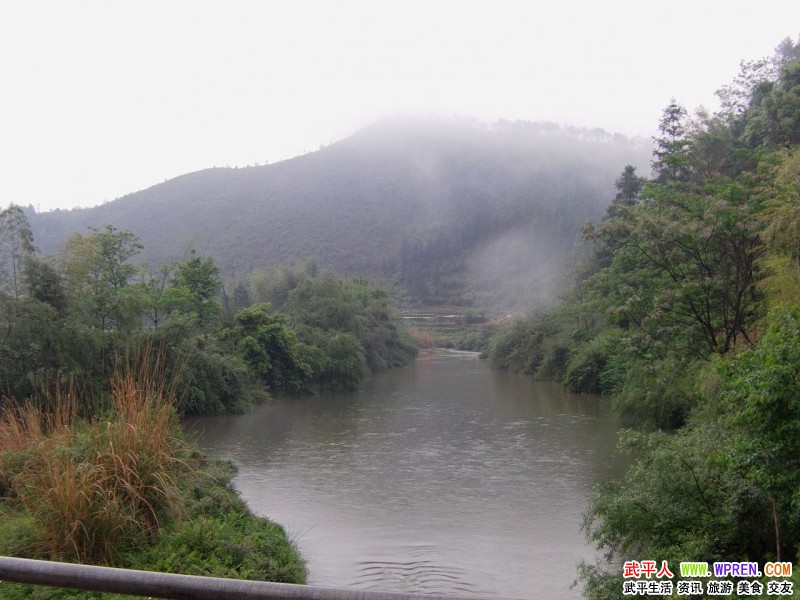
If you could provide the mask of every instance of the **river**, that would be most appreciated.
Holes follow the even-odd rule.
[[[446,353],[419,358],[412,365],[373,376],[356,393],[276,400],[243,415],[201,418],[189,425],[203,449],[213,456],[229,459],[240,468],[234,485],[254,511],[281,523],[297,541],[310,569],[309,584],[393,591],[560,600],[580,597],[579,589],[571,589],[578,562],[595,557],[579,528],[595,482],[620,473],[620,461],[615,449],[617,424],[604,397],[568,394],[556,384],[535,381],[529,376],[496,372],[472,353]]]

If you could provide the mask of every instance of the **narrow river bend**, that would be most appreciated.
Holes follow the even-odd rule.
[[[234,484],[254,511],[281,523],[297,541],[310,567],[310,584],[407,592],[559,599],[580,597],[578,589],[571,589],[578,562],[595,556],[579,529],[594,483],[619,471],[615,421],[604,398],[564,393],[557,384],[537,382],[528,376],[494,372],[473,354],[448,353],[423,357],[405,368],[382,373],[367,380],[358,392],[297,399],[279,399],[243,415],[202,418],[191,424],[200,446],[211,455],[232,460],[240,469]]]

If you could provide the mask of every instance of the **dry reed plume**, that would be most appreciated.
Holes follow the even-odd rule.
[[[175,387],[167,381],[163,353],[145,348],[118,361],[111,384],[112,410],[106,417],[83,421],[74,420],[74,395],[66,394],[48,401],[49,409],[45,414],[30,404],[4,411],[0,425],[0,451],[13,450],[27,453],[25,463],[10,484],[13,493],[42,526],[49,553],[53,558],[113,564],[124,544],[143,542],[156,532],[161,516],[180,514],[182,504],[176,481],[186,467],[182,459],[184,446],[179,433],[174,405]]]

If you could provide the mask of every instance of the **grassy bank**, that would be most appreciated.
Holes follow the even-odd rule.
[[[5,398],[0,423],[0,554],[13,556],[201,575],[297,583],[305,583],[306,569],[296,547],[279,525],[252,514],[230,485],[235,469],[229,464],[208,459],[186,442],[178,426],[174,390],[166,382],[158,358],[146,351],[143,358],[124,362],[115,370],[110,407],[104,414],[78,418],[76,407],[81,405],[74,392],[58,392],[38,403],[19,403]],[[4,583],[0,585],[1,598],[111,598],[116,596]]]

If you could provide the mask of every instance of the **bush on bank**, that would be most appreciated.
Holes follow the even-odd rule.
[[[230,485],[234,470],[230,464],[209,460],[186,442],[178,426],[173,390],[165,382],[163,367],[149,352],[117,367],[112,385],[114,405],[109,412],[87,419],[77,419],[74,395],[59,394],[43,407],[6,400],[0,423],[0,554],[11,556],[223,577],[244,578],[292,583],[306,583],[306,567],[295,546],[279,525],[252,514]],[[2,598],[113,598],[107,595],[5,583],[0,585]]]

